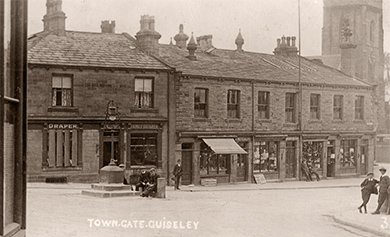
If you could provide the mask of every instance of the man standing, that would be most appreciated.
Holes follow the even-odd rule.
[[[387,191],[390,185],[390,179],[386,174],[385,176],[386,171],[387,170],[383,167],[378,170],[381,172],[381,175],[379,183],[379,190],[378,205],[376,210],[371,214],[380,214],[380,209],[383,204],[384,203],[385,203],[388,198],[388,194]]]
[[[140,197],[149,197],[149,195],[153,192],[157,192],[157,181],[160,176],[157,174],[155,168],[151,168],[150,171],[150,179],[148,183],[147,182],[147,187],[145,191],[141,193]]]
[[[175,190],[180,190],[179,185],[182,174],[181,160],[179,159],[178,159],[173,171],[173,174],[175,178]]]

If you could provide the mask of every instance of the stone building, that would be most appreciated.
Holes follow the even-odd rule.
[[[232,183],[242,181],[252,181],[254,173],[262,173],[268,179],[277,180],[300,179],[300,162],[305,159],[324,177],[344,177],[363,174],[372,169],[374,155],[375,125],[377,121],[374,97],[374,88],[371,84],[347,75],[340,71],[301,57],[301,76],[299,80],[299,60],[295,37],[283,37],[279,39],[273,55],[243,51],[244,40],[240,31],[235,42],[238,49],[232,50],[219,49],[212,46],[212,35],[197,37],[197,44],[192,36],[186,48],[182,46],[183,42],[167,45],[160,45],[159,58],[176,68],[179,72],[176,82],[176,157],[182,158],[184,172],[183,183],[200,184],[202,179],[214,178],[220,183]],[[236,144],[245,151],[240,150]]]
[[[384,66],[384,50],[383,45],[384,41],[383,24],[383,0],[324,0],[324,17],[322,33],[322,56],[309,58],[318,58],[322,60],[324,64],[341,70],[342,63],[342,59],[341,55],[343,50],[348,50],[342,45],[346,40],[343,32],[348,29],[351,34],[349,41],[352,47],[350,52],[352,60],[348,74],[359,78],[376,86],[376,97],[378,120],[378,132],[385,132],[388,125],[385,124],[385,115]]]
[[[147,167],[158,167],[160,172],[169,179],[176,159],[181,158],[183,167],[183,184],[199,184],[206,179],[213,179],[220,183],[251,182],[255,174],[263,174],[269,180],[301,179],[300,164],[305,159],[322,177],[346,177],[360,175],[372,170],[377,119],[376,112],[377,105],[375,87],[371,83],[345,74],[351,69],[352,59],[349,48],[342,53],[344,73],[315,61],[297,56],[296,37],[283,37],[279,39],[273,55],[244,51],[244,39],[240,31],[235,41],[237,50],[216,49],[212,43],[212,35],[193,37],[185,34],[183,25],[179,25],[179,32],[174,38],[176,44],[159,44],[160,35],[156,30],[154,17],[146,15],[141,17],[140,30],[133,38],[127,34],[115,34],[113,22],[102,21],[102,33],[75,32],[64,29],[65,16],[60,9],[61,0],[49,0],[47,14],[44,18],[45,27],[55,25],[29,38],[29,129],[28,133],[29,149],[28,173],[30,180],[41,180],[45,177],[56,175],[79,181],[93,180],[97,176],[98,170],[112,158],[126,165],[127,175],[135,174],[140,169]],[[113,127],[106,124],[111,110],[107,103],[113,100],[118,104],[120,115],[112,118],[119,124]],[[57,5],[54,12],[49,9],[52,4]]]
[[[168,173],[169,158],[173,157],[175,146],[174,119],[175,105],[170,103],[174,96],[172,87],[174,78],[173,69],[147,54],[151,41],[159,42],[155,31],[143,29],[137,34],[137,40],[125,33],[121,34],[115,33],[115,22],[102,21],[101,33],[69,31],[65,29],[65,14],[61,9],[62,0],[47,0],[47,12],[43,19],[45,31],[32,35],[28,41],[28,114],[29,118],[28,135],[28,176],[30,181],[43,181],[49,177],[66,177],[68,181],[88,182],[97,180],[99,169],[106,165],[113,159],[119,164],[125,164],[127,177],[141,169],[156,167],[162,176]]]

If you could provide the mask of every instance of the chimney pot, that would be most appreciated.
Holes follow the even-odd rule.
[[[64,12],[62,10],[62,0],[47,0],[46,7],[46,13],[43,18],[44,26],[44,31],[51,31],[59,35],[64,36],[66,31],[65,25],[65,21],[66,17]]]
[[[184,49],[185,49],[187,43],[186,43],[189,38],[183,31],[184,29],[183,24],[180,24],[179,27],[179,32],[178,34],[174,36],[174,40],[176,41],[176,44],[179,48]]]
[[[153,16],[146,15],[142,15],[144,16],[141,16],[140,25],[140,31],[136,33],[137,44],[140,49],[149,54],[153,54],[157,55],[159,51],[159,44],[158,42],[161,37],[161,35],[154,29],[155,27],[155,21]]]

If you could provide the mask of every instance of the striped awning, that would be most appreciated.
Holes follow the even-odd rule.
[[[216,154],[247,154],[247,152],[243,149],[236,143],[234,139],[230,138],[222,138],[218,139],[210,138],[203,138],[203,140],[215,153]]]

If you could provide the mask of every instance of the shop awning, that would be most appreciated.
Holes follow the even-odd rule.
[[[216,154],[247,154],[247,152],[243,149],[236,143],[234,139],[230,138],[223,138],[219,139],[209,138],[203,138],[203,140],[215,153]]]

